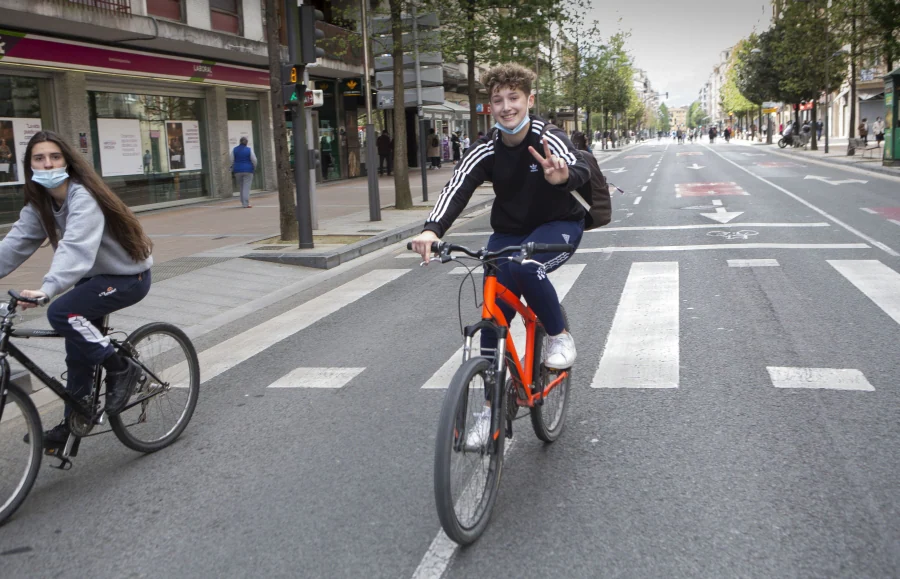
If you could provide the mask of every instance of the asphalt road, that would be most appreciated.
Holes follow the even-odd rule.
[[[434,442],[443,389],[422,388],[460,346],[456,296],[463,276],[450,274],[452,264],[421,268],[399,248],[200,339],[197,350],[207,351],[228,339],[229,368],[204,382],[195,418],[178,443],[154,455],[138,456],[109,435],[84,440],[73,470],[64,473],[45,467],[26,504],[0,531],[0,576],[9,577],[606,577],[887,577],[900,575],[900,461],[898,324],[900,319],[900,180],[787,159],[744,144],[680,145],[653,141],[602,162],[609,179],[627,192],[614,198],[614,223],[586,235],[570,265],[584,264],[564,300],[578,348],[566,431],[556,444],[544,445],[534,437],[527,420],[517,422],[493,518],[483,538],[467,549],[447,548],[435,512],[432,485]],[[485,214],[459,223],[448,239],[473,246],[484,243],[490,225]],[[286,379],[288,387],[267,388],[299,368],[326,368],[345,379],[317,387],[307,378]],[[320,307],[330,312],[310,324],[296,324],[297,317]],[[476,315],[470,290],[463,293],[466,320]]]

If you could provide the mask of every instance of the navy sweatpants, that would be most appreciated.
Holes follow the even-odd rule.
[[[557,335],[565,329],[559,301],[556,291],[546,275],[563,264],[571,257],[572,253],[537,253],[530,258],[543,265],[520,264],[510,261],[500,262],[497,280],[518,297],[524,296],[527,303],[535,313],[549,335]],[[577,248],[580,243],[584,229],[584,221],[554,221],[543,224],[527,235],[517,235],[493,233],[487,243],[487,250],[496,250],[507,246],[520,245],[528,242],[545,243],[570,243]],[[481,349],[496,349],[496,336],[491,332],[481,332]],[[510,324],[515,314],[515,310],[498,300],[498,305]]]
[[[98,329],[104,316],[137,303],[148,294],[151,283],[150,269],[140,274],[130,275],[101,275],[81,280],[70,290],[52,302],[48,309],[48,319],[52,328],[65,338],[67,372],[66,389],[74,396],[80,398],[90,393],[94,377],[93,368],[115,352],[108,338]],[[66,416],[71,412],[67,407]]]

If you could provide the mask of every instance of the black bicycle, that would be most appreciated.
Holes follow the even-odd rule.
[[[103,367],[95,367],[92,393],[81,400],[71,395],[59,381],[46,373],[13,344],[10,338],[62,338],[53,330],[13,328],[19,302],[46,305],[47,301],[26,298],[10,290],[9,304],[0,304],[0,454],[0,524],[4,523],[22,504],[33,486],[40,467],[42,452],[60,461],[52,467],[68,471],[72,465],[70,457],[76,457],[81,438],[110,431],[91,432],[106,422],[101,387],[103,383]],[[117,339],[105,316],[100,329],[120,355],[130,358],[143,370],[132,397],[121,413],[108,417],[109,427],[124,445],[138,452],[151,453],[166,447],[174,442],[188,425],[197,404],[200,382],[200,368],[196,350],[185,333],[174,325],[160,322],[149,323],[134,331],[123,340]],[[43,431],[40,416],[30,396],[10,380],[9,356],[15,359],[73,409],[66,421],[71,433],[64,445],[43,449]]]

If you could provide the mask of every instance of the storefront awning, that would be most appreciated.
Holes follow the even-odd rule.
[[[876,99],[884,99],[884,89],[874,89],[876,90],[862,91],[858,91],[857,95],[860,101],[866,101]]]
[[[423,113],[431,115],[457,119],[458,120],[469,120],[469,109],[446,100],[443,104],[437,105],[431,105],[423,106]]]

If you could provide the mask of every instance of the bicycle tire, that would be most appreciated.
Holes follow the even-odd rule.
[[[571,380],[572,368],[569,368],[567,377],[551,391],[542,404],[536,403],[530,410],[532,426],[536,436],[545,443],[551,443],[558,439],[565,425]],[[543,326],[539,325],[535,335],[534,390],[545,388],[544,380],[549,375],[542,363],[542,344],[545,333]],[[565,309],[561,306],[564,327],[566,331],[570,330],[570,325]],[[558,402],[550,406],[550,401],[559,398]],[[556,412],[551,412],[552,407]]]
[[[200,367],[196,350],[187,335],[176,326],[161,321],[143,325],[128,336],[123,349],[132,352],[135,359],[169,386],[163,387],[145,372],[145,382],[137,386],[134,397],[151,394],[154,388],[162,389],[157,394],[115,416],[109,417],[110,427],[123,444],[133,450],[146,453],[156,452],[172,444],[182,433],[189,423],[197,404],[200,385]],[[178,404],[165,403],[169,409],[178,414],[173,425],[156,439],[144,439],[144,430],[150,430],[147,419],[148,409],[155,408],[161,414],[165,413],[164,402],[169,400],[170,394],[182,401],[180,409]],[[149,342],[155,337],[169,337],[172,342],[171,347],[160,346],[156,352],[150,349]],[[141,348],[142,343],[148,344],[144,352]],[[180,359],[177,347],[184,359]]]
[[[472,413],[468,410],[470,381],[480,375],[486,378],[494,362],[491,358],[477,357],[469,360],[458,369],[451,382],[445,397],[440,416],[436,441],[434,472],[434,489],[438,516],[444,531],[450,539],[461,545],[468,545],[478,539],[488,524],[498,493],[502,470],[505,435],[504,394],[497,386],[497,378],[492,385],[488,380],[484,380],[484,386],[492,388],[492,412],[495,417],[500,417],[500,435],[489,441],[486,448],[481,451],[469,451],[461,439],[467,436],[465,421]],[[451,462],[454,457],[469,455],[483,465],[487,461],[487,471],[482,485],[474,474],[461,476],[458,484],[454,484],[454,474]],[[466,499],[465,495],[472,495],[482,486],[472,521],[461,521],[456,508]],[[459,498],[454,497],[454,490],[462,490]],[[480,403],[484,404],[484,395],[479,393]]]
[[[34,484],[41,466],[42,456],[43,435],[40,416],[30,397],[11,381],[8,385],[6,404],[4,408],[4,420],[0,425],[0,448],[5,449],[6,444],[15,445],[30,444],[30,450],[21,453],[25,463],[25,469],[20,478],[13,474],[13,485],[8,498],[0,495],[0,525],[4,524],[22,504],[28,495]],[[5,483],[0,486],[0,491],[3,495],[7,494]],[[4,477],[9,468],[4,464],[2,469]],[[13,415],[14,409],[20,413],[19,418]],[[27,443],[23,443],[23,437],[27,433]]]

